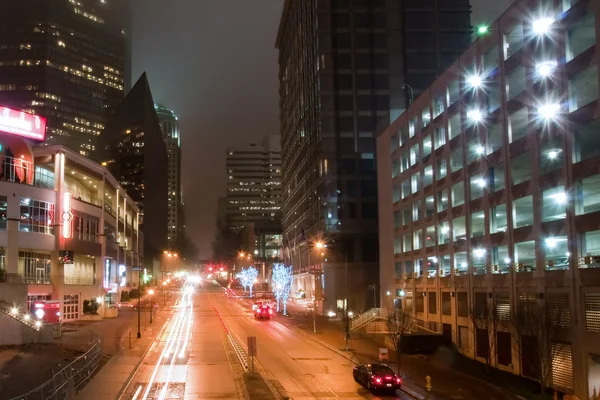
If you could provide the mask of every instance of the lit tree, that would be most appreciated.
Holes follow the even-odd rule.
[[[252,292],[254,283],[258,275],[258,270],[253,267],[249,267],[244,270],[245,271],[245,275],[247,282],[247,286],[249,287],[250,297],[252,297]]]
[[[276,298],[277,306],[277,311],[280,312],[280,300],[283,300],[283,314],[287,314],[287,306],[286,304],[289,297],[291,288],[292,280],[292,267],[287,267],[283,264],[278,263],[274,265],[272,275],[272,281],[273,291]]]

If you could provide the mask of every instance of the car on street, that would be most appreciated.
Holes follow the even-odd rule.
[[[118,303],[118,308],[121,309],[127,310],[128,309],[132,310],[136,308],[137,304],[137,302],[136,302],[123,301]]]
[[[402,382],[402,378],[395,374],[391,368],[385,364],[366,364],[353,367],[353,377],[356,382],[367,388],[370,392],[381,391],[395,391],[401,388]]]
[[[264,304],[254,310],[254,317],[257,319],[271,319],[273,315],[273,310],[269,305],[265,304]]]

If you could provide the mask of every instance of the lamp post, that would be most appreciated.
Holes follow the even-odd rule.
[[[318,273],[315,269],[313,273],[314,277],[314,282],[315,288],[313,296],[313,333],[315,334],[317,333],[316,320],[317,294],[317,285],[321,283],[317,281],[317,273]],[[314,243],[314,248],[319,251],[324,248],[324,244],[321,240]],[[309,245],[308,248],[308,263],[310,268],[310,254],[311,250]]]
[[[153,289],[149,289],[148,294],[149,294],[150,302],[150,321],[148,322],[152,323],[153,321],[153,307],[154,309],[152,302],[152,295],[154,294],[154,290]]]
[[[141,286],[141,275],[142,271],[141,267],[138,266],[138,307],[137,305],[138,313],[138,327],[137,336],[136,336],[139,340],[141,337]]]
[[[163,281],[162,298],[163,296],[163,307],[165,307],[166,306],[165,291],[167,283],[166,281]]]

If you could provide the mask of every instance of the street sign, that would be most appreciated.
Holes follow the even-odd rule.
[[[388,361],[388,348],[379,348],[379,361],[383,362],[384,361]]]
[[[134,266],[133,268],[132,266],[132,271],[142,271],[143,269],[142,267],[138,266]]]
[[[248,356],[252,357],[256,357],[257,355],[256,337],[248,337],[247,340],[248,352]]]

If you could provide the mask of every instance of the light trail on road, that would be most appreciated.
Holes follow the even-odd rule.
[[[190,332],[193,322],[192,312],[193,308],[192,296],[193,292],[186,287],[183,292],[181,299],[176,306],[177,310],[175,316],[168,323],[167,329],[169,332],[165,346],[159,356],[140,400],[147,400],[150,396],[153,398],[164,399],[167,395],[168,389],[171,382],[172,370],[178,356],[183,358],[187,343],[191,338]],[[134,398],[135,400],[139,394],[139,387]],[[153,389],[155,389],[151,396]]]

